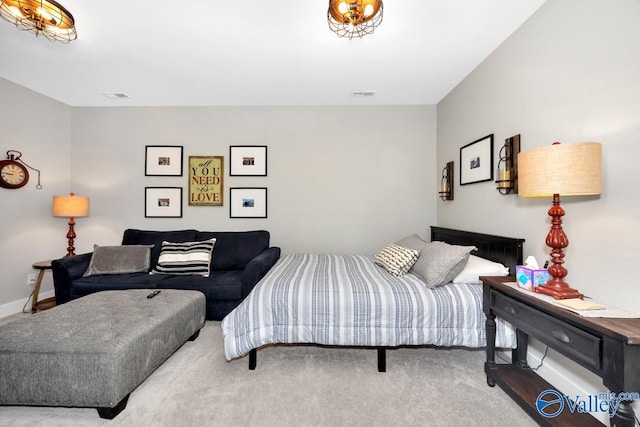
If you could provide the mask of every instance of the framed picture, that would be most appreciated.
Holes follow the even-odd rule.
[[[493,141],[494,135],[491,134],[470,143],[464,146],[460,149],[460,185],[463,185],[493,180]]]
[[[189,200],[188,204],[192,206],[223,206],[223,201],[224,161],[224,156],[189,156]]]
[[[267,218],[267,188],[249,188],[243,187],[241,188],[230,188],[230,218]]]
[[[267,176],[267,146],[230,146],[230,176]]]
[[[146,146],[145,157],[145,176],[183,176],[183,146]]]
[[[182,218],[182,187],[145,187],[145,218]]]

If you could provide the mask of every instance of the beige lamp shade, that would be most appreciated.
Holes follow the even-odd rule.
[[[53,217],[85,217],[89,215],[89,197],[77,196],[73,193],[68,194],[70,195],[59,195],[53,196]]]
[[[555,143],[551,145],[519,153],[518,158],[518,194],[522,197],[550,197],[556,194],[568,196],[574,195],[597,195],[602,193],[602,147],[600,143],[594,142],[580,142],[582,143],[565,144]]]

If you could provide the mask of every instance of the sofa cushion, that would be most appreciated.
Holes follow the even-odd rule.
[[[155,289],[158,282],[157,276],[150,275],[146,272],[141,273],[116,274],[102,275],[94,275],[86,277],[82,277],[74,280],[72,284],[71,295],[76,296],[84,295],[98,291],[107,290],[144,289]]]
[[[216,244],[211,266],[213,270],[242,270],[253,259],[269,247],[269,243],[270,235],[268,231],[244,231],[242,232],[198,232],[195,240],[207,240],[212,238],[216,238]]]
[[[135,229],[128,229],[124,231],[122,243],[124,245],[155,245],[151,250],[150,265],[153,266],[157,265],[163,241],[180,242],[199,240],[195,238],[199,231],[192,229],[169,231],[151,231]]]
[[[186,275],[200,275],[205,277],[209,276],[212,252],[217,239],[208,239],[210,240],[191,242],[171,242],[163,241],[162,247],[158,262],[151,272],[153,274]]]
[[[238,300],[242,298],[242,271],[212,271],[208,278],[196,275],[182,276],[176,276],[166,275],[157,284],[157,289],[174,289],[197,290],[204,293],[208,300]]]
[[[118,274],[142,272],[148,272],[150,267],[150,250],[153,245],[134,245],[112,246],[102,246],[94,245],[94,250],[88,267],[84,274],[86,276],[105,274]]]

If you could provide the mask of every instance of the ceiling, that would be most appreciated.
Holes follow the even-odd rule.
[[[161,0],[57,0],[75,16],[78,39],[68,44],[56,43],[20,30],[0,18],[0,76],[71,106],[188,106],[365,105],[435,105],[541,6],[546,0],[385,0],[383,21],[373,34],[360,39],[341,39],[329,30],[326,19],[328,0],[224,0],[195,0],[184,2]],[[375,91],[374,96],[353,97],[353,91]],[[111,99],[104,95],[124,92],[128,99]]]

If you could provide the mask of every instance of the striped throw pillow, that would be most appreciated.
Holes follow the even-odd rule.
[[[420,251],[403,247],[393,243],[391,243],[374,256],[374,262],[387,270],[391,275],[398,276],[406,274],[415,263],[420,255]]]
[[[209,240],[196,242],[173,242],[163,241],[160,254],[157,265],[151,272],[152,274],[191,275],[201,275],[205,277],[209,277],[212,254],[216,239],[214,238]]]

